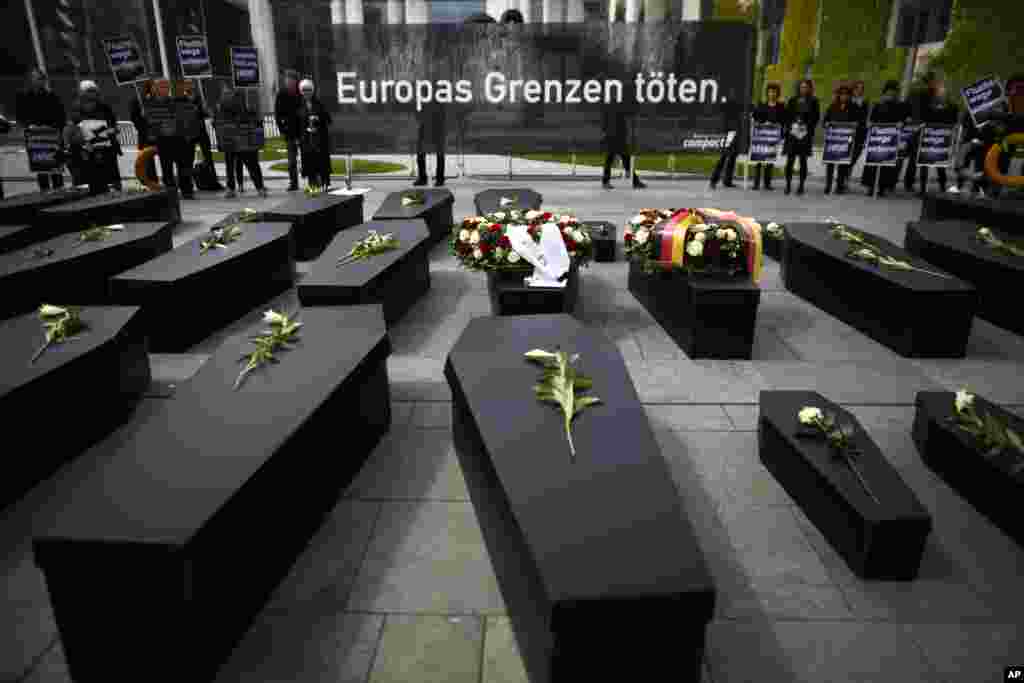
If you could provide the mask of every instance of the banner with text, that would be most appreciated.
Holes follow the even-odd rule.
[[[310,29],[313,40],[279,40],[278,61],[314,76],[321,100],[335,112],[332,139],[336,151],[375,152],[415,150],[426,136],[472,153],[507,153],[547,149],[584,152],[602,150],[605,141],[628,139],[636,151],[685,152],[686,132],[734,130],[748,117],[754,30],[744,23],[707,21],[634,24],[600,22],[503,24],[371,24],[330,26],[331,41]],[[279,35],[301,36],[308,18],[284,9],[274,16]]]
[[[1006,100],[1005,89],[1002,82],[997,77],[988,77],[960,90],[975,125],[979,127],[986,125],[995,114],[1006,110]]]
[[[242,47],[232,46],[230,52],[233,87],[238,88],[255,88],[261,85],[260,71],[257,47]]]
[[[865,145],[865,165],[894,166],[898,164],[899,154],[899,145],[902,125],[877,125],[869,127]]]
[[[751,130],[750,163],[771,163],[777,160],[783,137],[783,130],[781,124],[771,123],[759,123],[753,122]]]
[[[176,40],[179,62],[184,78],[209,78],[213,76],[212,65],[210,59],[206,35],[186,35],[178,36]]]
[[[842,164],[848,164],[852,162],[855,139],[859,124],[851,122],[831,122],[825,125],[823,159],[823,163]]]
[[[140,81],[146,80],[146,68],[138,45],[132,36],[122,36],[103,41],[105,53],[116,82],[119,86],[124,85],[130,85]]]
[[[917,166],[926,166],[947,167],[952,164],[956,137],[957,125],[943,125],[927,124],[922,127],[917,159]]]
[[[61,166],[62,135],[60,131],[54,128],[41,126],[30,126],[25,130],[26,148],[30,171],[34,173],[41,173],[58,170]]]

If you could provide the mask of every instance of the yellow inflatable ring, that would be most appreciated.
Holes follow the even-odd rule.
[[[160,190],[161,186],[158,178],[146,175],[146,167],[156,154],[158,149],[154,146],[148,146],[138,153],[135,165],[135,171],[137,179],[147,188],[152,191]]]
[[[984,166],[986,175],[994,182],[1000,185],[1014,187],[1024,187],[1024,176],[1014,175],[1003,175],[1000,170],[999,165],[999,160],[1002,149],[1000,145],[993,145],[986,154]],[[1004,141],[1004,144],[1015,145],[1024,145],[1024,133],[1015,133],[1007,136]]]

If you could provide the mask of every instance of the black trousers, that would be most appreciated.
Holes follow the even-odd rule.
[[[905,161],[904,188],[909,192],[913,190],[915,183],[917,172],[917,166],[916,159],[918,150],[919,138],[920,133],[916,133],[908,145],[907,154]]]
[[[733,185],[735,168],[738,155],[736,140],[734,140],[722,153],[712,173],[710,181],[712,185],[717,185],[724,172],[724,184],[729,185]]]
[[[41,173],[37,175],[37,181],[41,191],[46,191],[51,189],[51,183],[52,185],[52,189],[59,189],[63,187],[64,183],[63,173]]]
[[[443,183],[445,178],[445,152],[441,149],[436,155],[435,181],[439,183]],[[418,179],[425,182],[428,178],[427,165],[427,153],[421,152],[416,155]]]
[[[786,159],[785,172],[787,185],[790,185],[792,180],[795,162],[798,158],[800,162],[799,175],[800,185],[802,188],[808,175],[808,156],[801,154],[789,154]]]
[[[259,189],[263,188],[263,179],[261,169],[259,165],[257,151],[249,151],[245,152],[225,152],[225,159],[228,170],[227,177],[227,185],[230,190],[236,189],[236,177],[240,188],[242,181],[242,165],[247,169],[255,187]]]
[[[630,161],[630,156],[627,150],[611,150],[607,153],[603,169],[602,183],[606,183],[610,182],[611,176],[611,169],[616,157],[621,158],[624,171],[629,176],[631,166]],[[632,181],[636,182],[640,179],[634,172]]]
[[[179,137],[170,138],[160,138],[157,142],[158,153],[160,160],[164,185],[171,188],[179,188],[184,196],[193,194],[192,172],[195,159],[195,143]],[[175,167],[177,167],[177,178],[175,172]]]
[[[774,165],[767,163],[754,164],[754,189],[760,189],[763,174],[765,189],[771,189],[771,184],[774,171]]]
[[[830,163],[826,165],[826,187],[827,191],[831,190],[835,176],[838,175],[837,183],[837,187],[845,190],[850,173],[851,168],[851,164],[832,164]],[[836,166],[838,166],[838,173],[836,173]]]
[[[920,189],[921,193],[926,192],[929,176],[930,167],[924,166],[919,167]],[[940,185],[939,191],[945,191],[948,186],[948,180],[947,169],[944,167],[937,167],[938,184]]]
[[[298,139],[290,137],[286,137],[287,146],[289,181],[291,187],[297,187],[299,174],[299,154],[300,144]]]

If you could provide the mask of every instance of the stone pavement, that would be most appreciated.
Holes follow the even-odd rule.
[[[1004,666],[1024,662],[1024,552],[924,467],[909,437],[916,390],[967,386],[1024,414],[1024,340],[977,320],[965,360],[908,361],[785,291],[780,283],[777,263],[766,265],[753,361],[689,361],[627,291],[625,263],[593,264],[583,273],[579,317],[614,340],[622,351],[720,590],[716,616],[708,630],[706,680],[716,683],[842,681],[976,683],[998,680]],[[449,390],[442,374],[443,359],[469,319],[489,313],[484,276],[459,269],[442,244],[432,254],[432,289],[394,329],[390,369],[395,425],[225,667],[218,682],[514,683],[526,680],[502,599],[451,442]],[[852,409],[927,507],[935,521],[918,581],[870,582],[857,579],[759,462],[755,426],[759,389],[812,388]],[[530,181],[549,207],[575,208],[581,217],[620,224],[642,207],[714,206],[781,221],[837,219],[902,243],[905,221],[918,217],[919,201],[899,197],[878,201],[855,195],[825,199],[818,189],[805,198],[730,190],[707,191],[706,182],[653,180],[647,191],[601,191],[594,182]],[[57,475],[0,516],[0,682],[65,683],[69,681],[42,576],[32,564],[29,543],[35,518],[47,512],[37,502],[71,484]],[[175,244],[189,240],[232,209],[273,205],[286,195],[276,188],[265,202],[250,193],[232,202],[209,196],[182,205],[186,221],[177,231]],[[180,356],[153,356],[155,375],[183,380],[196,371],[225,335],[259,319],[263,305],[237,324]],[[456,217],[471,213],[474,192],[499,183],[454,181]],[[367,181],[366,215],[371,216],[387,192],[405,188],[405,179]],[[266,305],[296,306],[294,292]],[[343,449],[325,444],[326,457],[344,457]]]

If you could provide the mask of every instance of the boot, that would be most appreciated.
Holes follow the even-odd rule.
[[[764,190],[769,191],[773,190],[772,184],[773,172],[773,167],[769,166],[765,169],[764,176]]]
[[[761,185],[762,169],[762,164],[755,165],[753,180],[753,190],[759,190]]]
[[[638,176],[634,173],[633,178],[632,185],[634,189],[646,189],[647,185],[640,180]]]
[[[792,190],[791,186],[792,182],[792,181],[791,177],[787,177],[786,180],[786,184],[785,189],[784,191],[785,195],[790,195]]]

